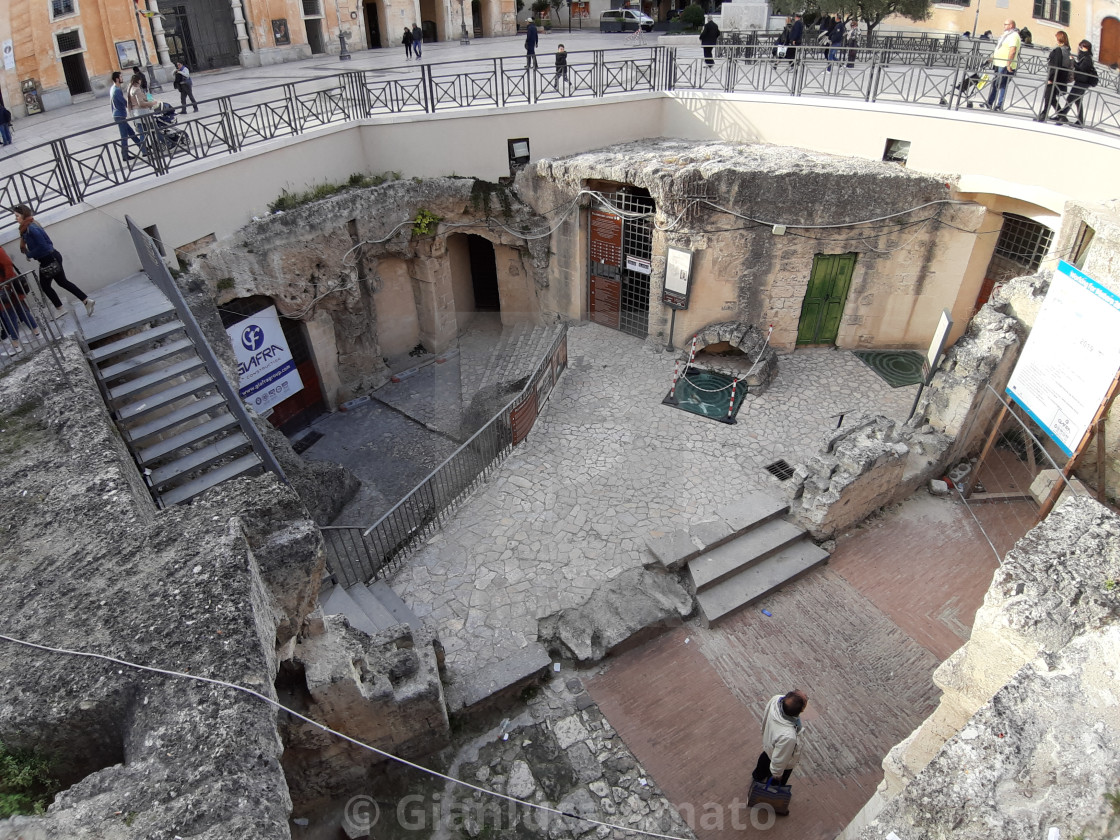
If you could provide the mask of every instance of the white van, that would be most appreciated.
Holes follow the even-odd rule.
[[[653,19],[639,10],[626,8],[603,11],[599,19],[600,31],[607,32],[626,32],[635,31],[640,26],[644,31],[648,32],[652,30],[654,23]]]

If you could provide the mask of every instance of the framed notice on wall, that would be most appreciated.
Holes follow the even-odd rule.
[[[620,268],[622,261],[622,231],[623,221],[621,217],[599,210],[595,210],[591,212],[590,223],[590,256],[592,261]]]
[[[683,310],[688,308],[688,304],[690,292],[693,252],[688,250],[670,246],[667,253],[666,272],[662,297],[662,303],[672,308]]]
[[[140,64],[139,54],[136,40],[126,40],[115,43],[119,66],[121,70],[129,69]]]

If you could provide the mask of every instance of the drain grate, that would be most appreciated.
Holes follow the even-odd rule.
[[[765,469],[781,481],[785,481],[793,477],[794,471],[793,467],[783,459],[780,459],[766,466]]]
[[[321,432],[311,431],[292,445],[293,450],[298,454],[302,454],[324,436]]]

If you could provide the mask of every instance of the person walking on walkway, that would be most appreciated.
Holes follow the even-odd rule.
[[[567,82],[568,76],[567,56],[565,48],[563,44],[559,44],[555,56],[555,71],[554,88],[559,91],[562,82]]]
[[[1021,45],[1020,38],[1013,19],[1009,19],[1004,22],[1004,31],[997,43],[991,59],[996,77],[992,81],[992,86],[988,102],[990,108],[996,111],[1002,111],[1008,81],[1014,74],[1018,65],[1018,55]]]
[[[12,117],[11,111],[0,102],[0,146],[10,145],[12,141],[11,127]]]
[[[717,44],[721,33],[718,26],[714,21],[713,17],[709,15],[707,20],[700,34],[699,39],[703,47],[704,63],[709,66],[714,66],[714,61],[713,53],[715,45]]]
[[[116,71],[111,75],[112,83],[110,94],[110,100],[114,122],[118,125],[121,141],[121,155],[126,160],[130,160],[132,156],[128,149],[128,140],[133,139],[140,151],[144,151],[143,145],[128,119],[128,100],[123,88],[122,75],[121,71]]]
[[[133,75],[127,93],[129,112],[130,117],[139,117],[151,111],[151,104],[148,100],[148,95],[142,83],[142,76]],[[145,147],[145,131],[143,122],[137,122],[137,131],[142,151]]]
[[[411,29],[406,26],[403,31],[403,36],[401,42],[405,49],[406,56],[406,60],[411,60],[413,51],[412,48],[413,39]]]
[[[39,262],[39,284],[43,293],[55,307],[55,319],[65,314],[62,302],[51,286],[56,283],[84,304],[88,316],[92,316],[96,302],[84,293],[81,289],[67,279],[63,266],[63,256],[54,248],[53,243],[41,225],[34,220],[31,209],[27,205],[21,204],[14,207],[15,219],[19,228],[21,241],[20,248],[26,256]]]
[[[1057,45],[1050,53],[1048,59],[1048,73],[1041,111],[1036,119],[1041,122],[1046,121],[1050,116],[1051,109],[1058,110],[1060,97],[1065,95],[1070,79],[1070,72],[1073,64],[1070,52],[1067,33],[1058,30],[1055,34]]]
[[[423,33],[420,27],[414,22],[411,30],[412,38],[412,48],[416,59],[420,60],[422,56]]]
[[[763,709],[762,743],[763,748],[751,777],[756,781],[766,783],[772,778],[777,779],[781,785],[786,785],[800,758],[803,727],[800,716],[809,703],[804,691],[795,690],[783,695],[776,695],[767,702]]]
[[[527,59],[526,68],[538,69],[536,50],[539,40],[537,28],[531,17],[526,20],[527,25],[526,34],[525,47]]]
[[[1077,119],[1073,124],[1077,126],[1083,126],[1084,118],[1082,100],[1088,88],[1097,86],[1099,80],[1092,53],[1092,43],[1086,40],[1079,41],[1077,57],[1073,60],[1072,73],[1072,87],[1069,93],[1065,104],[1057,113],[1053,119],[1063,124],[1068,122],[1067,115],[1072,105],[1076,107]]]
[[[176,71],[173,86],[179,90],[181,101],[181,114],[185,115],[187,102],[188,98],[193,104],[195,113],[199,113],[199,107],[193,93],[193,81],[190,74],[190,70],[181,62],[176,62]]]

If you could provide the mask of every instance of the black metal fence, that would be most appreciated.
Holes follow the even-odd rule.
[[[413,490],[371,526],[326,526],[322,528],[326,546],[328,568],[337,581],[345,587],[379,578],[397,568],[426,539],[441,527],[471,492],[489,477],[527,433],[540,407],[567,363],[567,327],[565,323],[522,391],[500,412],[453,453]]]
[[[791,60],[775,58],[772,32],[725,38],[714,65],[705,65],[698,49],[652,46],[569,53],[567,75],[558,77],[553,69],[527,69],[523,56],[415,65],[390,71],[354,71],[253,90],[203,102],[204,112],[174,126],[150,114],[134,121],[142,139],[142,154],[123,149],[117,126],[111,123],[72,134],[7,157],[0,178],[0,206],[27,203],[39,213],[80,202],[126,183],[167,174],[194,161],[234,153],[276,139],[380,115],[428,113],[477,107],[502,107],[639,92],[693,90],[764,93],[779,96],[825,96],[950,108],[985,106],[987,90],[978,91],[965,80],[983,75],[991,43],[895,35],[875,38],[873,45],[841,50],[842,61],[826,62],[819,47],[801,47]],[[1034,117],[1041,108],[1046,72],[1045,51],[1024,52],[1019,70],[1009,83],[1004,112]],[[1088,90],[1082,102],[1087,128],[1120,135],[1120,75],[1102,66],[1099,86]],[[0,230],[14,222],[0,216]]]
[[[55,318],[56,312],[54,306],[43,299],[35,271],[30,271],[0,283],[0,372],[20,362],[42,348],[48,349],[64,380],[68,380],[58,344],[62,337],[62,332]]]

